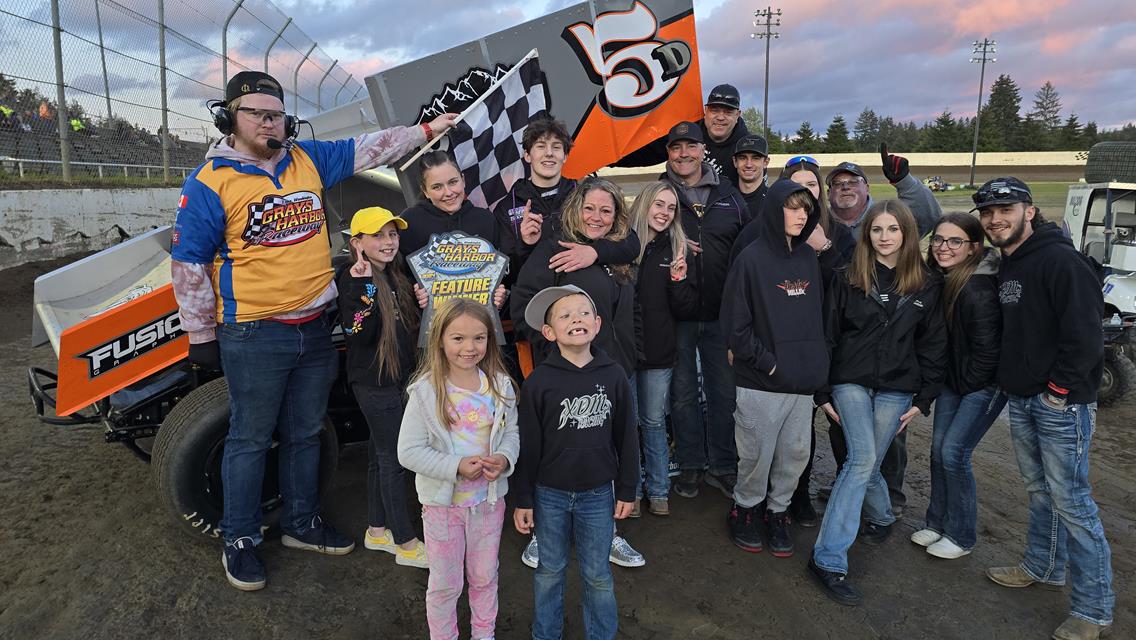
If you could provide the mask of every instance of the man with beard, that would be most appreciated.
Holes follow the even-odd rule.
[[[1036,583],[1059,586],[1071,579],[1071,614],[1051,637],[1063,640],[1098,638],[1111,624],[1115,601],[1109,548],[1088,479],[1089,449],[1095,423],[1097,393],[1103,368],[1103,299],[1099,281],[1088,259],[1078,252],[1056,224],[1046,221],[1033,203],[1029,186],[1014,177],[1003,177],[986,182],[972,197],[988,240],[1002,251],[999,294],[1003,318],[1002,346],[997,379],[999,387],[1009,395],[1010,427],[1018,465],[1029,496],[1029,520],[1024,558],[1015,566],[987,568],[987,576],[998,585],[1020,589]]]
[[[721,84],[713,88],[709,94],[704,109],[704,117],[697,124],[701,131],[705,151],[703,161],[710,165],[716,173],[735,187],[739,186],[738,173],[734,166],[732,159],[738,141],[749,134],[745,122],[740,117],[740,94],[733,85]],[[629,167],[651,166],[668,161],[668,136],[663,136],[617,161],[614,166]]]

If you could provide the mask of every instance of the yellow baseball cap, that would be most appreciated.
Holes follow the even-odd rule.
[[[399,229],[404,230],[408,228],[408,224],[405,220],[382,207],[375,206],[358,210],[351,219],[350,232],[352,236],[377,233],[386,224],[393,221]]]

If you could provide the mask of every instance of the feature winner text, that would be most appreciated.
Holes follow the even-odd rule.
[[[457,279],[436,280],[431,284],[430,294],[436,307],[447,300],[455,298],[469,298],[481,304],[489,304],[491,294],[492,280],[489,276]]]

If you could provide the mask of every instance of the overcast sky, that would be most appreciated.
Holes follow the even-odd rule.
[[[773,128],[790,134],[805,119],[822,131],[836,114],[843,114],[850,124],[865,106],[903,121],[925,122],[947,108],[955,115],[973,115],[977,104],[979,65],[968,63],[972,40],[990,37],[998,41],[997,62],[987,67],[985,96],[997,74],[1008,73],[1023,90],[1023,115],[1032,105],[1033,94],[1047,79],[1054,83],[1063,101],[1063,117],[1075,110],[1082,123],[1092,119],[1108,129],[1136,120],[1136,3],[1111,0],[972,0],[874,0],[870,3],[799,0],[778,5],[784,12],[779,39],[772,40],[769,114]],[[277,0],[277,4],[329,53],[359,77],[510,27],[575,2],[562,0],[456,2],[449,0]],[[704,92],[719,82],[731,82],[741,90],[743,105],[761,108],[764,66],[764,45],[750,38],[755,3],[736,0],[694,0]],[[383,28],[375,17],[386,14],[400,25],[397,30]]]

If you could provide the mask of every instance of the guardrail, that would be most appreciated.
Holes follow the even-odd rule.
[[[110,162],[104,163],[71,161],[70,166],[87,166],[96,167],[99,179],[106,177],[104,168],[121,168],[124,177],[129,178],[131,169],[142,170],[146,179],[151,179],[151,170],[155,170],[159,175],[163,174],[163,165],[153,165],[117,163]],[[26,174],[25,164],[62,165],[62,160],[53,160],[14,158],[0,155],[0,168],[5,168],[14,165],[20,178],[25,178]],[[196,167],[170,166],[170,171],[180,171],[182,179],[186,178],[189,172],[195,171]]]

